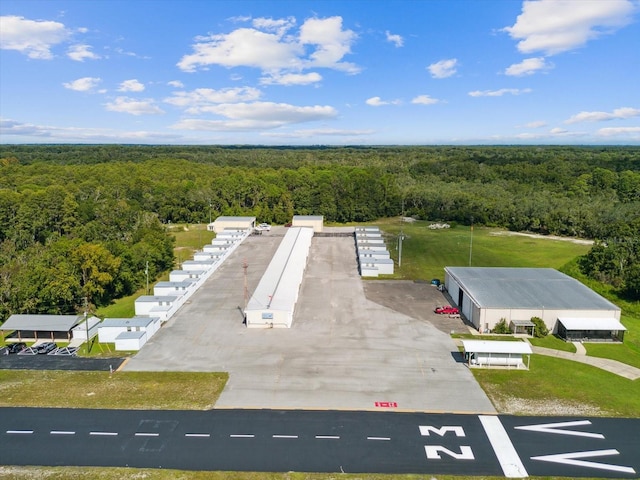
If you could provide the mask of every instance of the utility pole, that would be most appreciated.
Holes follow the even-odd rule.
[[[472,263],[472,256],[473,236],[473,216],[471,216],[470,236],[470,241],[469,260],[469,267],[471,267]]]
[[[244,280],[244,303],[245,311],[248,305],[248,281],[247,274],[248,264],[246,260],[246,258],[243,262],[242,266],[244,273],[243,272]]]
[[[85,322],[86,338],[87,351],[87,355],[89,355],[90,351],[89,336],[88,315],[88,300],[86,296],[84,298],[84,318]]]
[[[403,231],[403,226],[405,213],[404,208],[404,197],[403,195],[402,202],[401,225],[401,227],[398,239],[398,266],[400,269],[402,262],[402,243],[405,238]]]
[[[212,202],[210,198],[209,200],[209,224],[213,223],[212,222]]]
[[[145,271],[146,277],[146,294],[149,295],[149,263],[147,260],[146,263]]]

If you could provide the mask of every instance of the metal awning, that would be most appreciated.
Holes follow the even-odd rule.
[[[506,341],[462,340],[463,345],[465,352],[478,353],[507,354],[533,354],[530,344],[526,342],[514,341]]]
[[[626,327],[620,323],[620,321],[614,318],[571,318],[563,317],[557,319],[564,326],[566,330],[599,331],[627,331]]]

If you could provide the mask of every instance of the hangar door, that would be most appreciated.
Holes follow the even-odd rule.
[[[472,321],[472,310],[473,304],[463,290],[459,288],[458,295],[458,307],[460,311],[468,320]]]

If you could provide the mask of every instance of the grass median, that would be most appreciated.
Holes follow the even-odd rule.
[[[0,370],[0,407],[41,407],[64,408],[129,409],[198,410],[205,410],[213,408],[228,379],[227,373],[170,372],[119,372],[111,374],[107,372],[62,371]]]

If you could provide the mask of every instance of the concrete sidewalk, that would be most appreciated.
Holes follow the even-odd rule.
[[[575,361],[593,366],[615,374],[631,380],[635,380],[640,378],[640,369],[634,367],[614,360],[589,356],[579,353],[574,353],[547,348],[532,346],[533,353],[554,357]]]

